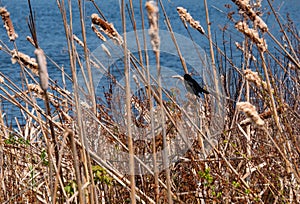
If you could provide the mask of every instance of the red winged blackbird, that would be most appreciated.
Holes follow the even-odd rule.
[[[209,92],[200,86],[189,74],[185,74],[184,77],[184,81],[186,89],[191,93],[195,94],[196,96],[200,97],[199,93],[203,94],[201,93],[209,94]]]

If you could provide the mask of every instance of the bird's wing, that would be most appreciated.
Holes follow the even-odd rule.
[[[190,79],[192,80],[188,83],[191,85],[193,85],[192,87],[195,94],[198,95],[199,93],[203,94],[201,93],[209,94],[209,92],[200,86],[198,82],[193,79]]]
[[[189,79],[191,80],[185,80],[187,90],[192,93],[196,95],[198,95],[199,91],[198,92],[199,88],[198,90],[199,85],[198,84],[194,79]]]

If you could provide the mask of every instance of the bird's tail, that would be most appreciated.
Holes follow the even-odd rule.
[[[201,91],[206,94],[210,94],[211,93],[204,89]]]

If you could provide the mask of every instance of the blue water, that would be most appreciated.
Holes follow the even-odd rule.
[[[36,19],[36,26],[39,44],[46,54],[56,62],[60,66],[64,66],[67,73],[70,73],[69,59],[68,55],[64,29],[61,16],[55,0],[31,0]],[[240,41],[244,37],[235,31],[233,23],[226,18],[229,11],[236,11],[236,6],[230,1],[208,0],[213,38],[217,39],[221,46],[223,41],[221,29],[226,25],[228,29],[224,36],[225,40]],[[23,52],[33,57],[34,47],[25,39],[30,33],[27,24],[27,20],[29,13],[28,5],[26,0],[1,0],[0,6],[5,6],[10,13],[16,32],[20,37],[15,41],[19,51]],[[174,32],[185,37],[188,37],[187,33],[178,16],[176,9],[177,6],[185,7],[195,19],[199,20],[202,25],[205,25],[205,13],[203,1],[187,0],[164,0],[163,2],[167,13],[172,25]],[[286,23],[286,14],[290,12],[290,16],[294,21],[296,26],[300,24],[300,16],[299,11],[300,7],[299,0],[288,0],[286,1],[276,0],[273,2],[275,10],[279,11],[280,17],[283,23]],[[114,0],[110,1],[95,1],[101,9],[108,21],[113,22],[116,29],[122,34],[122,27],[120,13],[119,0]],[[90,15],[98,12],[90,1],[83,1],[88,47],[92,51],[99,47],[102,42],[97,38],[90,28],[91,22]],[[20,73],[20,68],[16,65],[12,65],[10,58],[6,53],[0,51],[0,71],[18,85],[21,86]],[[170,68],[176,73],[183,74],[179,59],[167,54],[163,54],[161,61],[161,66]],[[79,19],[79,12],[77,6],[77,0],[72,0],[73,12],[73,31],[81,40],[81,27]],[[265,19],[272,33],[276,36],[280,36],[278,26],[273,17],[265,15],[271,10],[265,8],[263,19]],[[195,42],[206,52],[209,47],[208,41],[195,30],[189,29]],[[61,73],[53,64],[48,61],[49,74],[51,78],[61,84]],[[139,1],[134,1],[134,6],[137,28],[141,30],[141,20],[139,8]],[[0,39],[11,49],[13,49],[13,43],[9,42],[4,28],[0,28]],[[3,101],[4,111],[11,113],[12,116],[20,115],[18,109],[9,105]],[[160,30],[167,30],[163,18],[163,14],[160,10]],[[127,32],[134,30],[127,17]],[[229,9],[225,8],[224,4],[231,4],[233,8]],[[195,69],[197,72],[197,67],[189,65],[190,70]],[[234,52],[233,55],[239,59],[240,54]],[[148,22],[146,18],[146,26],[148,26]],[[154,60],[153,56],[149,60]],[[265,0],[262,4],[266,5]],[[145,4],[145,0],[143,0],[143,5]],[[144,15],[147,13],[144,9]]]

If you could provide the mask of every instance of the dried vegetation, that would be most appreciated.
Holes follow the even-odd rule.
[[[226,26],[220,32],[224,38],[222,42],[212,42],[211,52],[216,56],[215,64],[221,79],[219,86],[224,90],[224,96],[207,96],[194,103],[195,97],[187,95],[189,102],[181,105],[167,92],[162,95],[159,82],[154,86],[150,84],[150,77],[148,68],[148,53],[137,58],[126,48],[126,38],[121,36],[112,23],[108,22],[94,0],[90,0],[100,14],[87,14],[91,17],[92,29],[101,40],[99,44],[106,41],[105,35],[112,40],[128,57],[124,66],[134,71],[135,84],[145,87],[144,92],[131,96],[119,82],[114,75],[96,59],[88,49],[84,49],[85,57],[90,65],[104,69],[109,80],[108,89],[104,89],[102,99],[94,96],[92,79],[87,77],[86,72],[91,73],[91,67],[82,65],[77,49],[86,48],[86,42],[72,33],[72,21],[68,21],[67,14],[70,10],[65,6],[64,1],[57,1],[58,8],[62,14],[68,47],[70,66],[69,73],[55,63],[37,44],[38,29],[31,14],[29,26],[32,36],[27,38],[36,49],[35,53],[22,54],[17,48],[17,37],[8,11],[4,8],[0,8],[0,12],[10,41],[14,42],[15,49],[11,50],[1,41],[1,52],[8,55],[19,66],[22,79],[22,88],[0,71],[0,99],[19,109],[26,123],[21,123],[17,118],[13,127],[9,123],[6,109],[0,108],[0,203],[129,203],[239,203],[300,203],[300,137],[299,58],[300,54],[299,33],[288,15],[286,24],[282,24],[269,0],[267,7],[272,13],[266,14],[259,1],[233,0],[224,6],[230,24],[235,26],[236,30],[227,30]],[[140,7],[140,13],[148,12],[149,27],[141,27],[150,35],[159,75],[160,71],[159,49],[160,43],[158,18],[165,18],[169,29],[172,30],[164,5],[161,1],[150,1]],[[208,139],[213,122],[213,110],[210,106],[214,98],[226,97],[226,102],[219,108],[226,114],[221,119],[224,123],[213,141]],[[177,11],[184,27],[193,35],[200,35],[189,30],[187,23],[201,33],[201,38],[211,39],[200,24],[182,7],[178,7]],[[270,29],[264,21],[267,15],[274,16],[280,28],[281,41],[271,34],[279,31]],[[178,148],[187,144],[185,140],[173,142],[183,135],[187,136],[191,141],[187,149],[177,157],[175,163],[169,156]],[[62,74],[62,83],[56,83],[48,73],[46,58]],[[119,170],[128,168],[128,154],[121,155],[133,151],[135,158],[134,177]],[[75,66],[80,68],[86,88],[78,86],[78,73]],[[242,53],[242,60],[230,58],[232,51]],[[136,21],[132,4],[128,9],[132,22]],[[180,47],[177,47],[183,70],[188,71],[180,52]],[[128,133],[137,132],[141,137],[128,140]],[[124,108],[125,98],[130,101],[132,108]],[[102,45],[109,57],[115,54]],[[170,164],[167,169],[161,170],[161,165],[166,165],[169,159]],[[120,93],[114,93],[113,85],[119,87]],[[67,83],[72,83],[73,91],[67,89]],[[137,160],[143,156],[153,158],[148,160]],[[208,87],[211,93],[219,93],[212,87]],[[238,50],[229,50],[225,48],[233,48],[237,44]],[[128,111],[132,112],[132,117],[128,119]],[[233,31],[237,37],[230,38]],[[137,40],[139,51],[143,50]],[[168,150],[161,154],[169,143]],[[107,148],[107,144],[111,144],[114,148]],[[122,117],[115,117],[117,111]],[[83,94],[86,100],[80,101]],[[176,42],[171,32],[172,41]],[[76,47],[75,41],[81,47]]]

